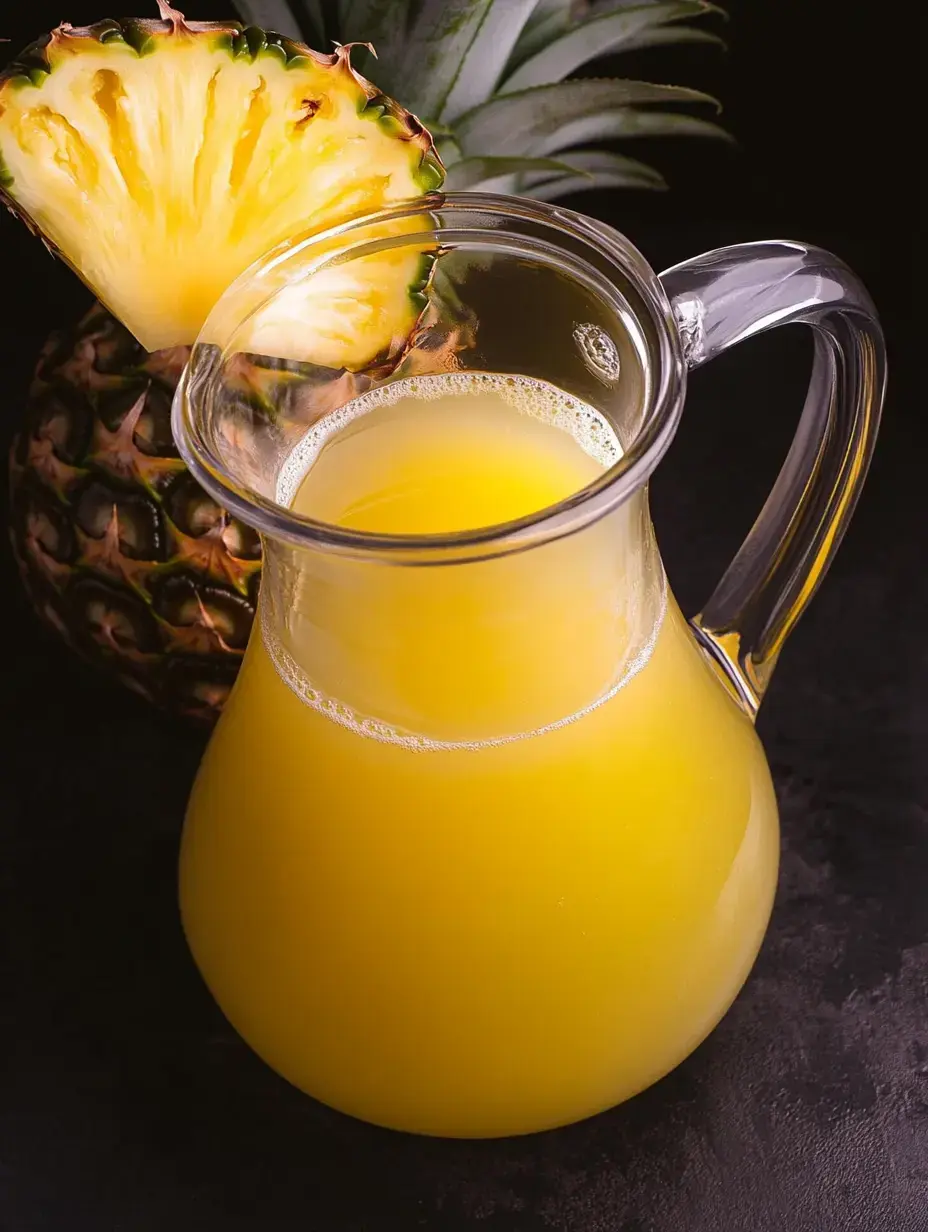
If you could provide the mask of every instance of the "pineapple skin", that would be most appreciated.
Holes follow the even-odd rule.
[[[211,723],[218,717],[236,676],[254,618],[260,575],[261,549],[259,536],[218,506],[193,480],[178,454],[169,429],[172,396],[189,351],[185,346],[150,354],[98,303],[73,329],[52,334],[42,352],[29,393],[26,416],[10,451],[11,536],[13,551],[29,598],[41,619],[78,653],[169,713]]]

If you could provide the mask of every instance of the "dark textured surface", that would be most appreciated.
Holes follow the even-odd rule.
[[[2,558],[6,635],[0,858],[0,1232],[460,1232],[926,1232],[928,1228],[928,652],[923,395],[916,404],[908,261],[914,238],[910,189],[865,151],[891,112],[892,76],[904,73],[905,52],[849,5],[791,2],[734,6],[730,62],[664,60],[663,72],[723,91],[745,153],[663,152],[676,188],[665,200],[598,195],[583,204],[628,232],[658,267],[722,242],[787,235],[829,245],[860,269],[884,313],[895,365],[886,425],[868,491],[833,572],[785,653],[759,721],[778,787],[784,829],[782,879],[771,930],[752,978],[719,1029],[676,1073],[625,1106],[578,1127],[519,1141],[471,1144],[413,1140],[362,1126],[312,1104],[272,1075],[234,1036],[202,988],[185,951],[176,918],[174,872],[179,821],[202,738],[160,718],[131,696],[102,684],[36,627]],[[686,609],[694,610],[762,501],[798,412],[808,358],[807,338],[791,330],[743,347],[694,378],[682,432],[654,482],[654,512],[669,574]],[[49,325],[71,319],[86,299],[69,277],[4,219],[0,240],[14,318],[1,336],[7,431],[14,423],[35,350]],[[13,22],[17,41],[60,15],[41,2]],[[884,76],[886,90],[871,89],[850,108],[848,91]],[[78,4],[74,21],[102,15]]]

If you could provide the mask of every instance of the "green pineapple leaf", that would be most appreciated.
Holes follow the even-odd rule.
[[[421,0],[414,6],[391,0],[340,0],[338,9],[343,41],[371,42],[379,56],[377,68],[378,84],[386,93],[404,97],[427,125],[429,119],[442,119],[445,105],[461,75],[465,61],[494,0]]]
[[[648,48],[665,45],[701,44],[714,46],[722,50],[727,50],[727,43],[722,37],[713,32],[692,27],[671,25],[642,31],[637,37],[621,47],[620,51]]]
[[[543,156],[549,156],[595,141],[618,139],[678,136],[733,141],[731,135],[721,126],[711,121],[687,113],[626,107],[599,112],[570,121],[553,130],[539,145],[537,153]]]
[[[337,13],[340,38],[344,43],[358,38],[362,41],[383,42],[384,47],[396,47],[405,36],[412,21],[410,12],[411,4],[402,0],[337,0]]]
[[[243,0],[237,0],[236,7],[246,23],[266,30],[270,30],[295,40],[302,40],[322,46],[324,41],[324,26],[320,0]]]
[[[576,192],[605,187],[659,190],[665,190],[668,186],[660,173],[646,164],[608,150],[573,150],[566,161],[572,169],[553,176],[533,175],[529,182],[519,187],[537,199],[548,200]]]
[[[571,5],[570,0],[537,0],[532,16],[526,24],[513,50],[511,64],[518,64],[542,49],[568,30],[572,21]]]
[[[447,97],[440,117],[442,121],[449,122],[483,102],[495,92],[504,73],[521,31],[536,5],[536,0],[505,0],[488,6],[458,74]]]
[[[455,162],[450,166],[445,185],[451,191],[468,190],[492,180],[505,176],[537,173],[536,178],[542,180],[555,177],[560,174],[574,174],[573,164],[557,159],[542,157],[517,157],[471,157]]]
[[[515,93],[497,96],[461,117],[456,126],[456,141],[464,156],[536,155],[542,152],[541,144],[569,122],[595,116],[614,109],[656,105],[664,102],[717,104],[709,95],[688,88],[617,79],[586,79],[541,85]]]
[[[645,1],[614,12],[582,21],[524,61],[501,86],[501,93],[509,93],[563,79],[596,57],[645,45],[653,34],[665,25],[704,15],[719,10],[704,0],[667,0],[661,2]]]

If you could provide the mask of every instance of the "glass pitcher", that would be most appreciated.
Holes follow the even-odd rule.
[[[860,493],[876,433],[884,386],[884,344],[869,296],[837,258],[796,242],[757,243],[708,253],[657,276],[624,236],[575,212],[510,197],[437,195],[283,245],[226,291],[204,328],[174,402],[174,435],[193,474],[222,505],[261,533],[265,551],[258,620],[235,688],[209,746],[190,801],[181,847],[180,894],[184,928],[197,965],[231,1023],[273,1068],[307,1093],[346,1113],[396,1129],[448,1136],[507,1136],[566,1124],[620,1103],[670,1071],[713,1029],[748,975],[768,923],[778,868],[775,790],[752,722],[785,639],[828,567]],[[361,530],[298,510],[293,496],[326,441],[371,409],[450,392],[493,397],[569,430],[596,465],[581,490],[501,524],[416,534]],[[796,320],[815,329],[814,372],[796,438],[765,508],[701,614],[687,623],[668,589],[648,513],[647,482],[671,441],[683,407],[687,372],[745,337]],[[398,356],[356,373],[299,356],[255,353],[255,320],[292,303],[326,301],[334,270],[369,278],[381,256],[406,252],[434,257],[426,309]]]

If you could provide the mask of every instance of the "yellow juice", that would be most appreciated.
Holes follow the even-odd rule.
[[[430,566],[396,564],[336,551],[268,545],[258,629],[198,777],[183,836],[180,885],[184,928],[203,976],[232,1023],[269,1064],[304,1091],[352,1115],[400,1129],[459,1137],[525,1133],[577,1120],[626,1099],[670,1070],[712,1029],[746,978],[768,921],[777,870],[777,814],[769,773],[753,727],[708,667],[667,590],[642,494],[575,534],[494,559]],[[488,526],[540,510],[582,489],[622,454],[612,429],[594,410],[539,382],[480,374],[420,378],[356,401],[313,430],[284,467],[279,495],[299,513],[368,532],[437,534]]]

